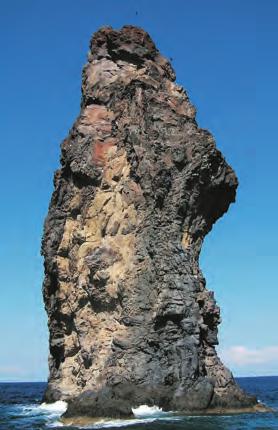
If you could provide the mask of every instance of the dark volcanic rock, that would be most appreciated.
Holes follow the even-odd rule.
[[[208,131],[198,128],[195,118],[195,110],[183,89],[174,83],[175,74],[169,62],[161,56],[148,34],[138,28],[126,26],[119,31],[108,28],[101,29],[92,38],[88,63],[83,70],[81,113],[62,145],[61,168],[55,175],[55,187],[45,225],[42,249],[45,260],[44,300],[49,319],[50,341],[50,377],[44,400],[51,402],[62,398],[70,402],[67,416],[79,415],[100,416],[126,416],[131,414],[131,408],[142,404],[162,406],[165,410],[202,411],[210,408],[245,407],[255,404],[256,400],[242,392],[217,356],[215,349],[220,313],[212,292],[207,290],[198,262],[202,241],[216,220],[224,214],[235,199],[237,180],[235,174],[216,147],[213,137]]]

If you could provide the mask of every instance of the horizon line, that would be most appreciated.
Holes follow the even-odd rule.
[[[49,382],[45,380],[30,380],[22,380],[18,381],[14,380],[0,380],[0,383],[45,383]],[[276,375],[257,375],[253,376],[249,375],[245,376],[235,376],[233,377],[237,379],[242,378],[257,378],[274,377],[278,377],[278,374],[274,374]]]

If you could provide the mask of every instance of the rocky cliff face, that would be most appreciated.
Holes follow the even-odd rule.
[[[229,371],[222,364],[215,351],[220,313],[212,292],[207,290],[198,262],[202,241],[216,220],[224,214],[235,199],[237,180],[235,174],[216,147],[212,135],[206,130],[198,128],[195,118],[195,111],[185,91],[175,83],[175,74],[168,60],[161,56],[148,34],[139,28],[125,26],[119,32],[109,28],[102,28],[92,37],[88,62],[83,71],[81,113],[62,145],[61,168],[55,175],[55,187],[45,225],[42,249],[45,261],[44,300],[49,319],[50,343],[49,380],[45,398],[48,402],[63,399],[70,401],[67,415],[112,416],[131,415],[131,408],[141,404],[158,405],[167,410],[191,411],[213,409],[239,408],[255,404],[256,400],[240,390]]]

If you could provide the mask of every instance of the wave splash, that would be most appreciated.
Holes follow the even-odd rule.
[[[38,407],[39,410],[52,413],[59,415],[61,415],[66,412],[67,408],[67,403],[64,401],[57,401],[53,403],[43,403],[40,405]]]
[[[159,406],[154,406],[140,405],[140,406],[136,408],[132,408],[132,411],[134,415],[136,418],[153,417],[155,418],[160,417],[163,415],[168,414],[162,410],[162,408],[157,407]]]

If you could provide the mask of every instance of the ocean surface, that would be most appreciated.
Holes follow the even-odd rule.
[[[132,420],[115,420],[108,422],[101,422],[82,428],[93,429],[116,429],[120,428],[134,430],[248,430],[252,429],[261,430],[274,429],[278,430],[278,377],[272,377],[238,378],[239,384],[247,391],[257,396],[260,401],[273,408],[275,412],[221,416],[197,416],[187,417],[167,414],[155,409],[139,408],[137,417]],[[46,383],[0,383],[0,430],[21,430],[62,429],[75,430],[81,427],[64,426],[58,421],[66,406],[63,401],[50,405],[41,405],[41,399]]]

